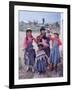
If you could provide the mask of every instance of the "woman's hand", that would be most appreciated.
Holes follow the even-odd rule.
[[[37,43],[43,45],[43,43],[41,42]]]
[[[33,40],[37,43],[37,41],[32,35]]]
[[[42,39],[42,42],[44,47],[48,47],[47,41]]]

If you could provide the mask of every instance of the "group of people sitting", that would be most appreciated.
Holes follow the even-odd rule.
[[[31,29],[27,29],[26,32],[26,37],[24,38],[24,42],[23,46],[24,50],[24,63],[27,67],[27,71],[38,72],[40,74],[45,73],[47,70],[48,69],[52,71],[52,70],[56,70],[57,72],[57,66],[59,62],[60,64],[60,55],[59,46],[63,44],[62,43],[60,39],[59,38],[59,34],[55,32],[54,34],[53,32],[54,37],[53,38],[50,34],[50,31],[48,31],[48,35],[46,35],[46,29],[43,27],[41,27],[40,30],[40,35],[35,38],[34,38],[32,34],[32,30]],[[38,48],[37,53],[33,47],[33,40],[37,45]],[[50,48],[50,41],[52,41],[52,48]]]

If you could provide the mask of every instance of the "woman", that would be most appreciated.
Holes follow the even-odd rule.
[[[40,34],[41,35],[37,36],[37,45],[42,44],[43,45],[43,49],[48,57],[49,59],[50,55],[50,39],[47,35],[46,37],[46,32],[44,31],[46,31],[44,27],[41,27],[40,30]]]
[[[25,64],[27,67],[27,71],[34,71],[34,70],[35,56],[36,56],[35,51],[33,48],[33,44],[32,46],[33,40],[35,41],[34,37],[32,35],[32,30],[31,29],[27,29],[26,32],[26,36],[24,40],[24,46],[23,44],[25,51],[24,56]]]

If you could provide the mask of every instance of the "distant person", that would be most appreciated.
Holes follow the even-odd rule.
[[[60,57],[59,46],[63,44],[62,43],[60,39],[59,38],[59,34],[58,33],[54,33],[54,37],[50,37],[50,40],[52,40],[52,47],[50,55],[50,57],[51,69],[51,70],[55,69],[53,70],[57,71],[57,66],[60,61]]]
[[[33,39],[35,41],[34,37],[32,35],[32,30],[28,28],[26,31],[26,37],[24,39],[24,45],[23,45],[25,50],[24,55],[24,60],[25,64],[27,67],[27,71],[34,71],[34,66],[33,68],[35,61],[35,55],[36,57],[35,50],[34,51],[33,47],[32,43],[33,45]]]

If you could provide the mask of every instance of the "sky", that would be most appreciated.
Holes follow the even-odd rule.
[[[42,23],[42,18],[45,18],[45,23],[53,23],[57,21],[61,21],[60,20],[61,13],[57,12],[46,12],[42,11],[44,12],[38,11],[28,11],[22,10],[20,11],[19,12],[19,21],[23,21],[26,22],[31,21],[35,21],[33,20],[40,22],[38,23]]]

